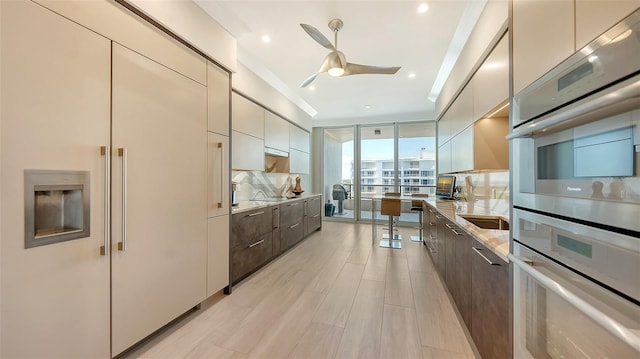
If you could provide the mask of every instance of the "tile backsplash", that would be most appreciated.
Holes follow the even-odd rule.
[[[499,171],[495,172],[482,172],[472,173],[456,174],[456,186],[460,187],[460,196],[468,200],[472,198],[479,199],[509,199],[509,171]]]
[[[238,200],[246,200],[259,199],[265,197],[276,197],[283,196],[290,180],[292,185],[296,186],[296,176],[301,178],[300,184],[305,193],[311,193],[311,185],[308,175],[300,174],[302,175],[282,173],[268,173],[260,171],[232,171],[232,181],[237,183],[238,195]]]

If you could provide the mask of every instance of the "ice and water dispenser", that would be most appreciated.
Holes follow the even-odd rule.
[[[29,248],[61,242],[90,236],[90,175],[88,171],[61,171],[39,170],[25,170],[25,248]]]

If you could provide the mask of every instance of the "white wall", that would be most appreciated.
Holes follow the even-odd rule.
[[[311,117],[278,91],[258,76],[241,63],[238,63],[237,72],[232,75],[232,88],[250,98],[293,123],[308,131],[311,131]]]
[[[159,23],[170,29],[184,40],[210,57],[224,67],[231,71],[236,71],[237,63],[237,41],[229,33],[194,2],[182,0],[124,0]]]
[[[439,96],[436,101],[435,111],[436,117],[442,116],[443,111],[455,97],[459,91],[476,69],[480,62],[491,50],[500,38],[499,36],[506,27],[508,20],[508,1],[504,0],[489,0],[469,37],[465,46],[445,83]]]

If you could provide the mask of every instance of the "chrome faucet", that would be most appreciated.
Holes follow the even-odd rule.
[[[268,198],[267,197],[265,193],[261,190],[258,190],[251,200],[252,201],[258,200],[257,199],[258,195],[261,194],[262,194],[263,198],[264,199]]]

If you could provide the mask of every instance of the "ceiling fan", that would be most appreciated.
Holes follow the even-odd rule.
[[[401,67],[383,67],[355,64],[346,62],[345,54],[337,49],[338,45],[338,32],[343,28],[343,21],[340,19],[333,19],[328,23],[328,27],[334,32],[335,45],[330,42],[319,30],[312,26],[307,24],[300,24],[303,29],[318,43],[331,51],[324,59],[322,64],[317,72],[313,74],[303,81],[300,87],[304,88],[314,81],[317,76],[321,73],[326,72],[335,77],[362,74],[395,74]]]

